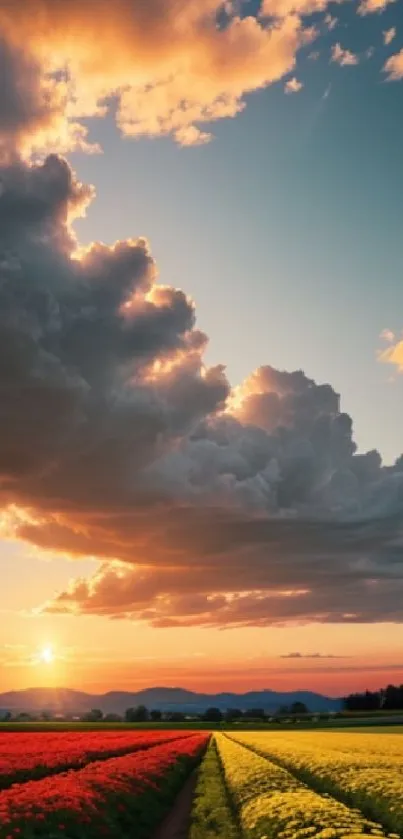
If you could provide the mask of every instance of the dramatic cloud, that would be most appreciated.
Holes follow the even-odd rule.
[[[288,94],[294,93],[298,93],[303,87],[303,83],[300,81],[295,77],[294,77],[290,79],[285,83],[285,92]]]
[[[50,611],[96,614],[147,621],[155,626],[190,625],[221,626],[279,624],[292,621],[347,622],[402,621],[403,458],[387,469],[376,450],[357,455],[349,416],[341,412],[339,396],[329,384],[317,384],[300,370],[289,373],[264,365],[232,390],[222,365],[208,368],[204,360],[207,338],[196,326],[195,306],[182,290],[162,285],[146,240],[131,239],[79,249],[70,224],[86,211],[95,191],[79,182],[65,159],[55,153],[34,162],[27,153],[50,142],[67,147],[77,140],[87,142],[76,121],[84,114],[102,115],[113,97],[118,120],[125,133],[172,133],[185,145],[209,140],[198,124],[236,113],[243,105],[243,94],[280,78],[292,68],[297,47],[313,38],[294,13],[277,11],[275,23],[249,17],[230,17],[218,26],[217,3],[192,0],[98,3],[96,16],[79,1],[23,0],[12,8],[0,0],[2,90],[0,96],[0,499],[3,531],[50,551],[103,560],[93,579],[76,579],[44,607]]]
[[[392,27],[387,30],[383,31],[383,41],[385,45],[389,45],[395,37],[397,32],[396,27]]]
[[[331,55],[331,61],[337,63],[341,66],[350,66],[357,65],[359,61],[358,57],[348,49],[343,49],[340,44],[341,43],[337,43],[332,46]]]
[[[156,136],[172,134],[183,146],[207,142],[211,135],[201,127],[221,118],[233,117],[245,107],[245,94],[266,86],[280,79],[294,67],[297,50],[314,36],[312,28],[304,31],[299,14],[292,8],[274,22],[253,16],[240,16],[236,7],[216,0],[149,0],[146,4],[140,0],[98,0],[95,12],[93,4],[70,0],[24,0],[12,5],[0,0],[0,30],[10,50],[16,51],[22,43],[25,50],[16,73],[27,75],[32,70],[31,85],[34,89],[35,113],[26,115],[26,127],[39,119],[46,127],[47,115],[42,113],[44,100],[56,96],[56,102],[49,102],[55,122],[69,117],[73,127],[64,127],[67,134],[77,135],[79,119],[90,116],[103,116],[112,104],[118,125],[125,136]],[[75,138],[85,142],[85,130],[82,135]],[[44,78],[48,79],[46,89],[42,88]]]
[[[383,71],[388,74],[388,80],[394,81],[403,79],[403,48],[399,52],[393,55],[387,60],[383,68]]]
[[[80,252],[68,224],[87,208],[93,191],[76,180],[67,162],[54,154],[37,166],[17,160],[0,168],[0,384],[3,404],[0,414],[0,500],[15,535],[46,549],[102,558],[106,561],[92,581],[77,580],[47,608],[132,617],[160,625],[199,623],[209,625],[282,623],[287,620],[400,620],[402,599],[401,530],[403,503],[403,463],[383,469],[378,452],[356,455],[350,417],[340,412],[339,397],[329,384],[318,385],[301,371],[289,373],[263,366],[232,392],[221,367],[207,368],[202,360],[207,338],[196,328],[193,302],[181,291],[158,284],[155,265],[144,239],[121,241],[112,246],[96,244]]]

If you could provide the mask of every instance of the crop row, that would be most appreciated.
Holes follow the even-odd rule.
[[[4,789],[14,783],[44,777],[50,774],[80,767],[93,760],[105,759],[184,737],[191,736],[192,732],[163,731],[112,732],[70,733],[66,732],[52,733],[36,733],[20,734],[4,733],[0,734],[0,789]]]
[[[199,770],[196,791],[192,809],[189,839],[239,839],[239,831],[229,799],[225,783],[223,771],[217,752],[216,742],[212,737]]]
[[[389,830],[399,834],[403,833],[403,774],[402,770],[403,746],[401,735],[386,735],[387,740],[379,739],[378,751],[375,739],[376,735],[368,735],[367,752],[361,734],[350,735],[350,750],[346,749],[348,740],[337,739],[331,733],[318,736],[314,732],[310,738],[277,734],[273,737],[267,734],[261,735],[238,733],[235,740],[255,749],[258,753],[276,761],[319,791],[326,792],[339,798],[349,805],[360,808],[367,816],[380,822]],[[389,760],[386,752],[389,747]]]
[[[380,837],[387,835],[380,825],[368,820],[359,809],[349,807],[328,795],[316,792],[285,769],[241,744],[229,736],[220,733],[216,738],[220,757],[224,770],[227,785],[237,811],[242,832],[249,839],[328,839],[369,834]]]
[[[196,734],[120,757],[90,763],[82,769],[16,785],[0,793],[0,839],[46,839],[55,839],[67,836],[71,839],[85,835],[86,839],[117,839],[131,832],[138,839],[146,839],[169,805],[190,770],[197,762],[208,740],[208,734]]]

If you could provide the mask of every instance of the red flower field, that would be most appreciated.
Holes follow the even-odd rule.
[[[108,731],[70,732],[66,731],[53,733],[40,732],[22,733],[0,733],[0,790],[14,783],[41,777],[72,768],[79,768],[90,761],[117,756],[188,736],[192,732],[164,731]]]
[[[131,738],[133,750],[136,740],[139,746],[137,750],[123,756],[90,762],[81,769],[71,770],[44,778],[16,784],[0,793],[0,839],[20,839],[66,837],[73,839],[103,837],[117,838],[132,830],[137,839],[146,839],[169,806],[188,773],[198,761],[208,742],[209,735],[200,733],[156,732],[126,733],[119,738]],[[66,738],[62,734],[50,735],[44,734],[41,759],[46,759],[46,737],[52,745],[49,749],[50,766],[55,755],[54,738],[59,738],[63,749]],[[107,752],[110,742],[115,742],[112,734],[98,732],[89,738],[94,747],[99,740],[99,750]],[[22,746],[25,735],[3,735],[13,741],[22,758]],[[154,745],[158,736],[166,742]],[[82,735],[83,741],[88,740],[89,735]],[[80,735],[73,735],[73,739],[80,739]],[[0,751],[4,745],[0,740]]]

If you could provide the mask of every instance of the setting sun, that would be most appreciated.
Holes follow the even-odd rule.
[[[49,664],[53,663],[54,659],[54,653],[51,647],[50,646],[46,646],[41,650],[40,655],[40,660],[44,663]]]

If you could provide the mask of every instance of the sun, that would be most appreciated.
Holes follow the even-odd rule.
[[[46,646],[41,650],[40,655],[40,659],[43,663],[48,664],[52,664],[54,660],[54,655],[52,647],[48,646]]]

